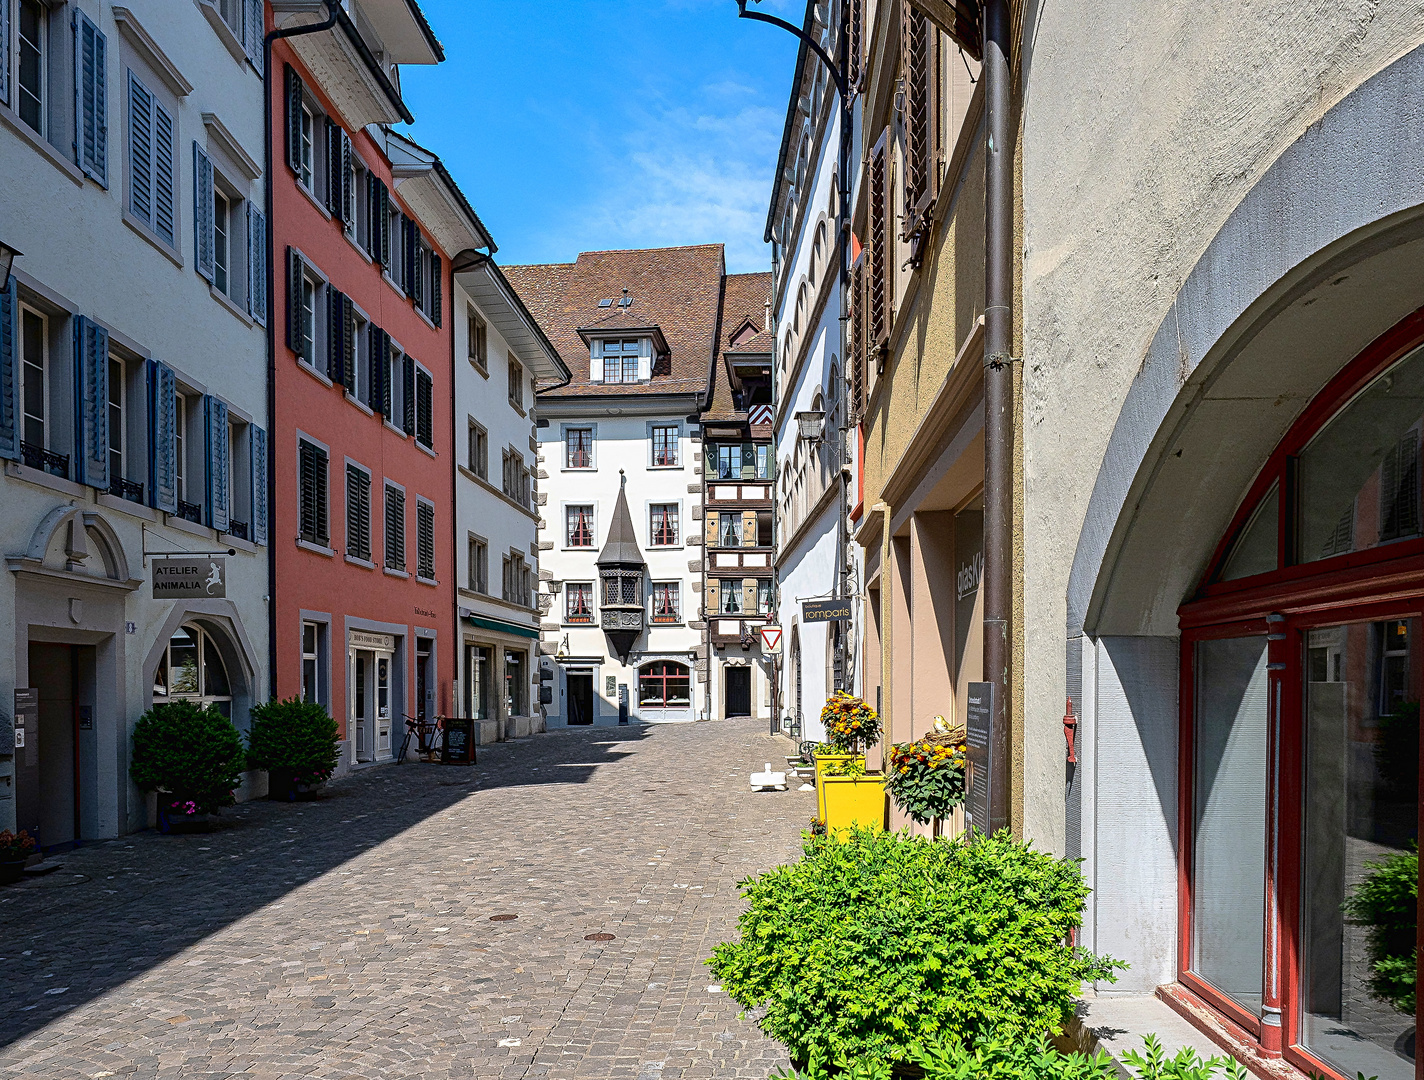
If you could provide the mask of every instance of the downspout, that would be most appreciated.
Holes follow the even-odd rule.
[[[990,833],[1010,826],[1010,718],[1013,519],[1013,472],[1014,439],[1012,338],[1013,146],[1010,136],[1010,32],[1007,0],[984,0],[981,14],[983,38],[982,65],[987,143],[985,212],[985,255],[986,287],[983,373],[985,442],[983,568],[984,626],[983,678],[993,685],[991,721]]]
[[[266,237],[267,381],[267,420],[269,432],[267,472],[268,532],[268,608],[269,698],[277,698],[277,618],[275,592],[277,572],[277,538],[274,526],[276,510],[276,470],[271,466],[277,445],[275,415],[276,393],[276,362],[275,243],[273,155],[272,76],[272,46],[275,41],[330,30],[336,25],[338,9],[336,0],[325,0],[328,16],[323,22],[287,29],[275,29],[264,35],[263,76],[264,106],[264,132]]]

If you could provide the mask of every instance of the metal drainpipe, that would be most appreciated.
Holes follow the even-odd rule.
[[[276,508],[276,471],[272,466],[276,445],[275,407],[276,403],[276,325],[278,316],[275,307],[274,192],[272,140],[272,46],[275,41],[330,30],[337,24],[337,0],[325,0],[328,16],[322,22],[289,29],[275,29],[264,35],[263,79],[264,103],[264,185],[266,220],[267,391],[268,455],[267,471],[268,529],[268,562],[269,698],[277,698],[277,619],[275,594],[277,554],[277,538],[274,527]]]
[[[984,636],[983,677],[994,686],[991,720],[992,771],[990,781],[991,815],[990,832],[1008,827],[1010,721],[1012,582],[1012,516],[1014,435],[1012,365],[1012,242],[1012,148],[1010,133],[1009,19],[1006,0],[984,0],[982,11],[985,120],[987,138],[985,243],[986,289],[984,352],[985,497],[983,549]]]

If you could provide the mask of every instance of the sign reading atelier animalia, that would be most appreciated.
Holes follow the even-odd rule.
[[[965,812],[968,829],[981,835],[988,835],[991,817],[990,780],[993,765],[991,734],[994,684],[987,682],[970,682],[967,689],[966,728],[967,759],[966,796]]]
[[[160,599],[226,598],[226,581],[225,558],[183,558],[179,559],[156,559],[153,564],[152,598]]]

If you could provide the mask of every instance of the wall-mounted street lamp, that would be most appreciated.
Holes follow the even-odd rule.
[[[0,240],[0,293],[8,290],[14,258],[23,253]]]
[[[825,424],[825,412],[820,410],[797,411],[794,415],[798,425],[799,437],[803,440],[818,445],[824,438]]]

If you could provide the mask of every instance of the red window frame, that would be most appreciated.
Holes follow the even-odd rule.
[[[650,511],[650,522],[651,546],[676,546],[679,541],[678,531],[679,527],[679,516],[677,503],[666,503],[664,504],[652,504]]]
[[[565,435],[566,457],[566,469],[592,469],[592,428],[568,428]]]
[[[566,507],[566,547],[592,547],[594,543],[592,529],[592,507],[580,505]]]
[[[594,623],[593,600],[593,586],[591,582],[578,582],[565,584],[565,597],[566,601],[565,622],[572,624],[590,624]]]
[[[652,430],[653,446],[652,445],[653,463],[654,467],[672,467],[678,464],[677,456],[679,435],[679,429],[675,426],[655,425]]]
[[[639,704],[654,703],[668,707],[670,686],[680,685],[690,705],[691,699],[691,681],[690,670],[687,666],[670,661],[657,661],[640,670],[639,675]],[[658,696],[654,698],[646,695],[645,688],[656,688]]]
[[[676,582],[655,582],[653,586],[653,606],[651,620],[655,623],[675,623],[680,621],[680,584]]]
[[[1384,333],[1326,384],[1292,425],[1267,460],[1221,538],[1195,596],[1178,609],[1181,638],[1179,693],[1178,823],[1178,981],[1222,1017],[1254,1039],[1268,1056],[1280,1055],[1300,1069],[1340,1080],[1351,1080],[1303,1047],[1299,996],[1304,809],[1304,687],[1306,634],[1317,627],[1405,618],[1424,619],[1424,536],[1306,562],[1293,560],[1298,499],[1296,459],[1312,438],[1388,367],[1424,343],[1423,308]],[[1257,635],[1268,637],[1267,804],[1263,1006],[1280,1009],[1281,1026],[1268,1025],[1191,972],[1195,820],[1196,645],[1204,640]],[[1280,493],[1276,569],[1234,581],[1219,580],[1227,560],[1258,506],[1276,484]],[[1424,700],[1424,664],[1410,669],[1416,699]],[[1416,1056],[1416,1076],[1424,1080],[1424,1056]]]

